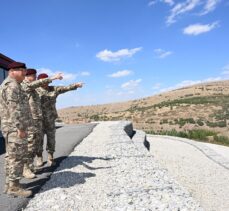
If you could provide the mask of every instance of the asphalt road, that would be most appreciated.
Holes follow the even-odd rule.
[[[71,153],[74,148],[78,144],[87,136],[91,133],[96,124],[82,124],[78,125],[69,125],[62,127],[57,130],[56,139],[56,151],[54,155],[57,166],[55,167],[49,167],[45,164],[38,172],[36,178],[32,180],[22,179],[21,182],[24,187],[29,189],[36,193],[40,190],[41,186],[48,180],[51,174],[63,159]],[[5,178],[4,173],[4,154],[0,154],[0,211],[11,211],[20,210],[28,204],[29,199],[25,198],[16,197],[14,198],[2,193],[3,191]],[[45,149],[43,155],[45,162],[47,159],[47,154]],[[44,150],[46,145],[46,141],[45,139]]]

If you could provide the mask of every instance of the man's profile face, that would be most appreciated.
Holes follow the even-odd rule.
[[[12,75],[18,82],[22,82],[25,78],[26,73],[26,69],[24,68],[16,68],[11,71],[12,73]]]
[[[27,81],[32,82],[36,80],[36,74],[32,74],[34,75],[30,75],[26,76],[26,80],[29,80]]]

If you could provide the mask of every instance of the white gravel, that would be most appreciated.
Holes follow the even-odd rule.
[[[200,201],[200,205],[206,210],[225,211],[229,211],[229,170],[221,166],[212,160],[203,153],[198,149],[191,145],[174,139],[174,137],[170,139],[163,137],[157,136],[147,137],[151,144],[151,152],[155,157],[155,158],[163,167],[167,168],[170,175],[185,187],[192,193],[194,197]],[[229,153],[228,147],[216,146],[211,145],[211,149],[217,150],[217,152],[223,155],[226,155],[223,159],[227,162],[226,152]],[[203,144],[205,147],[210,145],[207,144]],[[200,146],[200,143],[197,144]]]
[[[97,210],[101,211],[105,210],[110,211],[128,211],[161,210],[172,211],[179,210],[186,211],[197,210],[195,211],[203,210],[197,202],[192,198],[190,193],[169,176],[167,170],[161,167],[155,160],[151,154],[143,150],[139,150],[139,144],[136,146],[132,140],[127,136],[123,129],[127,122],[104,122],[95,127],[94,131],[79,145],[69,157],[62,162],[60,166],[54,173],[49,181],[44,185],[42,189],[29,203],[25,210],[30,211],[70,210],[91,211]]]

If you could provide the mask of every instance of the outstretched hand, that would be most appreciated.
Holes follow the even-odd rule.
[[[76,83],[74,84],[76,88],[82,88],[84,83],[82,82],[78,82],[80,83]]]
[[[56,74],[50,79],[54,80],[59,79],[57,80],[62,80],[63,78],[63,74],[61,73],[57,73],[59,74]]]

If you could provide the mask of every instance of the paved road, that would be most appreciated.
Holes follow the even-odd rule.
[[[56,147],[56,151],[54,155],[57,161],[57,165],[67,156],[71,153],[75,146],[81,142],[86,136],[91,133],[96,124],[83,124],[79,125],[70,125],[62,127],[57,130]],[[4,154],[1,154],[0,157],[0,211],[10,211],[19,210],[27,204],[29,199],[23,198],[16,198],[10,197],[2,193],[5,179],[4,176]],[[31,189],[35,193],[39,191],[41,187],[48,179],[50,175],[54,170],[54,167],[49,167],[46,165],[42,168],[41,168],[37,175],[37,178],[30,180],[23,179],[21,182],[24,187]],[[43,155],[46,161],[47,159],[47,154],[45,151]],[[45,143],[46,145],[46,140]]]
[[[228,198],[229,194],[229,170],[225,167],[228,162],[227,159],[221,156],[221,159],[216,159],[221,155],[217,155],[214,151],[205,148],[207,144],[186,139],[181,139],[176,137],[160,136],[151,136],[149,135],[147,139],[151,145],[151,152],[160,165],[167,169],[169,174],[173,176],[173,178],[187,189],[187,190],[193,194],[191,195],[199,201],[204,210],[219,211],[229,211],[229,202]],[[221,146],[219,147],[225,151],[229,152],[229,148]],[[217,146],[211,145],[211,149],[219,149]]]

